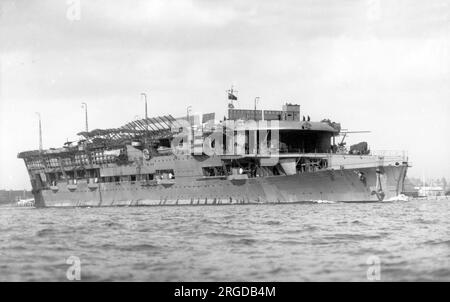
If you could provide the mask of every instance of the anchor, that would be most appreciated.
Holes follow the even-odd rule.
[[[382,191],[381,178],[381,173],[380,169],[377,168],[376,171],[377,179],[376,186],[376,190],[371,192],[371,195],[376,195],[379,201],[383,201],[385,197],[385,194],[383,190]]]

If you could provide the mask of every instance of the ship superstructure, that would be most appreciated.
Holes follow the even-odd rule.
[[[363,201],[377,201],[401,195],[408,166],[405,154],[372,154],[365,142],[354,146],[348,150],[336,139],[345,135],[340,125],[329,120],[311,121],[309,117],[302,117],[299,104],[285,104],[281,110],[247,110],[237,109],[230,103],[227,117],[217,122],[214,114],[194,115],[178,118],[169,115],[134,120],[119,128],[87,131],[78,134],[81,138],[78,142],[66,143],[63,147],[23,152],[17,156],[24,159],[32,185],[36,206],[96,206],[229,204],[307,202],[322,200],[350,202]]]

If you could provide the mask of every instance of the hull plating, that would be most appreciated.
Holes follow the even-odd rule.
[[[82,206],[133,206],[156,205],[196,205],[282,203],[308,202],[319,201],[354,202],[377,201],[397,196],[401,193],[407,169],[407,165],[382,167],[376,172],[377,168],[348,169],[344,170],[330,170],[286,176],[278,176],[238,180],[177,178],[175,184],[167,184],[151,185],[139,182],[103,183],[92,185],[80,182],[75,188],[62,185],[52,190],[43,190],[35,194],[36,206],[41,207],[48,206],[52,207],[61,206],[73,207]]]

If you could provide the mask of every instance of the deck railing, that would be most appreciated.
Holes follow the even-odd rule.
[[[408,152],[404,150],[373,150],[372,152],[371,150],[371,155],[378,156],[382,156],[386,158],[402,158],[403,161],[407,161],[408,159]]]

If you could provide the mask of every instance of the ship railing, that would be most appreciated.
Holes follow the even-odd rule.
[[[372,151],[368,154],[358,154],[340,153],[336,153],[328,152],[330,153],[321,152],[323,153],[315,152],[288,152],[272,153],[270,152],[266,154],[256,153],[249,153],[240,156],[247,157],[260,157],[275,158],[298,157],[325,158],[331,159],[336,156],[341,156],[350,158],[354,157],[367,158],[378,158],[376,161],[380,160],[397,162],[401,161],[405,162],[408,161],[408,151],[390,150],[378,150],[376,151]],[[235,155],[231,154],[231,156],[239,156]]]
[[[393,158],[400,158],[404,161],[407,161],[409,156],[408,157],[408,152],[404,150],[373,150],[375,151],[371,151],[371,154],[375,156],[382,157],[386,158],[384,159]]]

